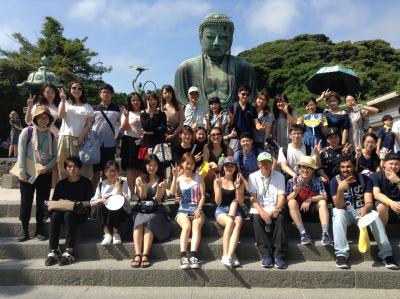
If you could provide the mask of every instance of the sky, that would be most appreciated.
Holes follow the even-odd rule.
[[[235,24],[235,30],[231,52],[235,55],[264,43],[280,39],[289,39],[300,34],[326,34],[333,42],[375,39],[384,39],[396,48],[400,48],[400,27],[398,23],[400,12],[400,1],[396,0],[267,0],[263,1],[205,0],[144,0],[140,1],[130,0],[0,0],[0,48],[17,51],[19,45],[10,37],[13,32],[20,32],[34,44],[40,33],[45,17],[50,16],[60,21],[64,28],[64,36],[71,39],[89,37],[84,45],[100,54],[93,59],[93,63],[100,61],[105,65],[114,68],[111,72],[103,75],[103,80],[112,85],[116,92],[132,92],[132,80],[138,72],[129,67],[144,66],[151,67],[139,77],[139,81],[153,80],[159,89],[164,83],[173,85],[175,71],[181,62],[201,53],[198,32],[199,25],[209,12],[221,12],[229,16]]]

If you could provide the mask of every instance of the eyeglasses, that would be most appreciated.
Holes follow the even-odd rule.
[[[221,136],[221,134],[219,133],[213,133],[215,134],[210,134],[210,137],[214,137]]]
[[[70,88],[73,90],[77,90],[81,91],[83,89],[81,87],[73,86]]]
[[[247,97],[251,94],[243,92],[242,91],[241,96],[246,97]]]

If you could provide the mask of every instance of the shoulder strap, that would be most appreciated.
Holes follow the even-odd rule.
[[[242,150],[240,150],[239,153],[239,170],[242,171],[244,170],[244,165],[243,160],[244,156]]]
[[[32,137],[33,131],[33,127],[29,126],[28,129],[28,134],[27,145],[29,143]]]
[[[288,148],[289,147],[286,146],[282,147],[282,151],[285,158],[287,159],[287,152]]]
[[[364,193],[365,185],[365,184],[363,176],[361,173],[358,173],[360,184],[363,191]]]
[[[306,152],[306,156],[310,156],[311,155],[311,151],[312,151],[310,146],[306,145],[305,144]]]
[[[106,121],[110,127],[114,135],[115,135],[115,130],[106,114],[104,112],[100,106],[100,111]]]

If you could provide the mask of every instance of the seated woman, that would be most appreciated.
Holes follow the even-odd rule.
[[[244,196],[244,185],[238,173],[238,167],[234,159],[229,156],[224,161],[223,167],[221,171],[221,177],[217,177],[214,183],[215,202],[217,206],[215,213],[215,217],[217,221],[221,226],[225,227],[223,235],[223,254],[221,262],[228,267],[235,267],[240,266],[240,262],[235,256],[235,252],[239,239],[240,232],[243,222],[243,218],[240,206],[243,204]]]
[[[325,190],[324,185],[319,176],[314,176],[314,172],[318,168],[313,157],[303,156],[297,164],[299,167],[299,176],[289,179],[287,186],[287,197],[290,214],[300,234],[301,240],[301,244],[306,245],[311,244],[311,239],[309,235],[306,231],[303,224],[301,212],[306,213],[314,213],[318,211],[322,229],[322,245],[326,246],[332,244],[328,229],[329,231],[329,214],[327,204],[327,196]]]
[[[52,211],[51,216],[49,246],[50,253],[48,255],[45,261],[45,266],[50,266],[56,264],[58,261],[60,266],[71,264],[75,259],[73,254],[74,250],[77,226],[85,222],[89,214],[90,210],[78,209],[82,211],[69,211],[65,212],[61,211]],[[80,203],[80,206],[85,206],[89,207],[89,201],[93,196],[93,189],[91,180],[84,176],[80,176],[80,170],[82,167],[82,163],[78,157],[71,156],[64,160],[64,166],[67,176],[66,178],[59,181],[55,188],[52,200],[59,200],[61,199],[73,201],[76,203]],[[59,246],[60,230],[63,223],[66,227],[65,233],[66,235],[66,251],[60,256]]]
[[[110,160],[104,166],[104,172],[106,179],[101,181],[98,183],[94,197],[90,201],[90,205],[96,207],[95,213],[96,217],[101,223],[104,233],[104,238],[101,244],[104,245],[108,245],[112,242],[114,245],[122,243],[119,231],[120,223],[126,218],[128,210],[128,184],[119,177],[119,166],[117,162],[113,160]],[[106,206],[108,198],[113,195],[122,195],[125,199],[124,205],[119,210],[109,210]]]
[[[179,166],[183,168],[183,172],[180,176],[178,167],[172,167],[173,178],[171,188],[171,194],[176,194],[178,193],[181,198],[176,221],[182,229],[180,237],[180,246],[181,256],[180,265],[181,269],[196,268],[200,268],[200,264],[197,255],[198,248],[200,243],[202,227],[206,219],[202,209],[205,202],[205,186],[203,177],[196,173],[194,173],[195,163],[196,162],[192,153],[185,153],[182,157]],[[187,255],[187,250],[189,239],[191,231],[192,233],[190,255],[190,259]]]
[[[139,198],[138,204],[133,209],[133,237],[135,254],[131,262],[131,267],[136,268],[146,268],[150,266],[150,252],[154,237],[159,241],[163,241],[169,237],[171,230],[171,224],[165,215],[158,209],[158,205],[165,198],[167,181],[166,181],[163,173],[163,169],[159,160],[156,155],[151,154],[144,160],[145,168],[144,174],[136,179],[136,191]]]
[[[379,157],[376,152],[376,148],[378,137],[373,133],[367,133],[363,136],[362,141],[363,145],[363,149],[357,148],[356,149],[357,172],[365,174],[369,176],[371,173],[376,172],[380,170],[380,165],[381,161]]]

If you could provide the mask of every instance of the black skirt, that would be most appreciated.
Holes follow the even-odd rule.
[[[139,139],[130,136],[124,135],[123,137],[122,135],[121,156],[121,167],[124,171],[128,169],[136,169],[141,170],[143,165],[143,161],[142,160],[138,160],[138,155],[140,147],[140,145],[138,145],[134,142]]]

